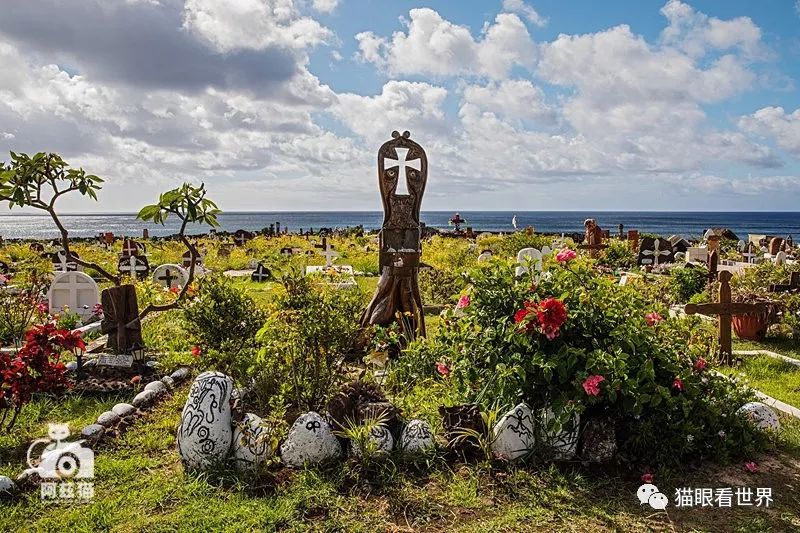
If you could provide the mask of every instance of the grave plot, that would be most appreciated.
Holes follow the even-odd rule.
[[[326,237],[324,237],[321,244],[313,245],[321,250],[321,254],[325,257],[325,265],[312,265],[306,266],[305,273],[312,276],[319,276],[323,278],[326,283],[337,288],[348,288],[356,286],[353,268],[348,265],[334,265],[333,262],[340,255],[334,251]]]
[[[97,283],[89,276],[81,272],[60,272],[54,277],[48,292],[48,305],[51,314],[61,313],[66,309],[78,314],[83,319],[87,319],[94,315],[95,306],[100,302]]]

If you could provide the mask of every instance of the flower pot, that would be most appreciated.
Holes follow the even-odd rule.
[[[758,314],[753,314],[733,315],[732,320],[733,329],[739,339],[745,340],[762,341],[765,336],[769,325],[768,316],[762,312]]]

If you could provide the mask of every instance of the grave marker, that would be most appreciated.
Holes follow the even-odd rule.
[[[132,256],[124,256],[119,259],[118,266],[118,271],[122,274],[126,274],[131,277],[135,277],[141,280],[145,279],[149,272],[149,264],[147,258],[143,256],[130,255]]]
[[[754,303],[734,303],[731,299],[730,281],[733,275],[727,271],[720,271],[718,277],[720,283],[717,303],[705,304],[687,304],[684,309],[687,315],[700,314],[707,316],[718,316],[720,355],[720,360],[726,364],[732,364],[732,315],[749,314],[765,312],[768,304],[764,302]]]
[[[191,251],[188,250],[182,254],[182,266],[187,269],[191,267],[192,263],[192,256]],[[199,253],[198,254],[195,260],[195,267],[203,268],[203,255]]]
[[[379,261],[381,277],[372,299],[361,318],[361,326],[376,325],[388,325],[397,321],[395,313],[410,313],[402,319],[410,332],[420,336],[425,336],[424,312],[419,291],[418,275],[422,250],[421,239],[420,208],[427,180],[428,166],[427,157],[422,147],[411,139],[408,130],[401,135],[395,130],[390,140],[383,144],[378,151],[378,177],[384,213],[384,217],[379,237],[380,246]],[[397,194],[398,185],[403,185],[409,194]]]
[[[599,251],[606,249],[608,246],[602,242],[606,232],[599,227],[594,219],[586,219],[584,223],[585,229],[585,244],[579,245],[579,249],[589,250],[590,256],[593,257],[597,257]]]
[[[71,260],[73,257],[78,258],[80,257],[74,252],[70,252],[70,257],[68,260],[66,251],[62,249],[51,255],[54,271],[62,272],[70,272],[79,270],[79,265],[75,262]]]
[[[56,274],[48,291],[48,298],[50,313],[52,314],[61,312],[64,307],[68,306],[72,312],[76,313],[83,319],[87,319],[93,315],[95,305],[100,302],[97,284],[91,277],[82,272],[70,271]]]
[[[791,272],[789,284],[771,284],[769,288],[769,292],[787,292],[796,293],[800,292],[800,272]]]
[[[651,265],[656,266],[663,263],[669,263],[674,262],[672,246],[668,240],[662,239],[655,239],[651,237],[644,237],[641,242],[638,260],[638,265]]]
[[[330,268],[331,267],[335,258],[339,256],[339,254],[333,250],[329,243],[327,242],[327,238],[323,236],[322,244],[314,244],[314,247],[325,251],[321,254],[326,258],[326,262],[325,267]]]
[[[251,281],[256,282],[262,283],[268,281],[272,278],[272,274],[270,270],[261,263],[259,262],[255,270],[251,275]]]
[[[164,264],[156,268],[153,273],[153,282],[168,288],[173,289],[181,287],[188,281],[188,272],[182,267],[175,264]]]
[[[102,354],[97,357],[97,366],[104,366],[124,368],[131,368],[133,364],[134,359],[133,355],[121,354]]]
[[[517,255],[517,261],[518,265],[515,271],[515,275],[519,277],[529,272],[530,268],[532,268],[537,271],[542,271],[543,255],[541,251],[535,248],[522,248]]]
[[[233,238],[235,244],[240,247],[244,246],[247,242],[253,239],[254,237],[253,233],[240,229],[234,233]]]

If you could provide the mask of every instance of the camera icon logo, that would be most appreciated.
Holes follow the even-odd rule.
[[[82,446],[83,441],[69,442],[63,442],[70,434],[67,425],[51,424],[48,432],[50,439],[36,439],[28,449],[27,459],[29,466],[44,480],[53,480],[94,479],[94,452],[89,448]],[[41,445],[45,446],[38,459],[36,459],[36,448]]]

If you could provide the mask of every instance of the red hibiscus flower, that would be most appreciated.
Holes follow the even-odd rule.
[[[747,471],[751,473],[755,473],[759,471],[758,465],[754,462],[750,461],[752,462],[748,462],[744,463],[744,467]]]
[[[550,297],[541,302],[537,310],[537,319],[542,332],[550,340],[555,339],[560,333],[560,329],[567,319],[567,310],[564,304],[560,300]]]
[[[653,482],[654,478],[653,474],[649,472],[645,472],[641,477],[641,481],[644,483],[650,484]]]
[[[436,366],[437,372],[441,375],[445,377],[449,376],[451,372],[450,368],[445,364],[437,361]]]
[[[703,357],[699,357],[695,362],[694,365],[694,369],[698,371],[700,371],[704,370],[707,366],[707,362]]]
[[[599,396],[600,392],[600,383],[606,380],[602,375],[589,375],[583,383],[583,387],[587,395],[592,396]]]
[[[201,356],[202,354],[202,350],[199,346],[195,345],[192,349],[191,351],[191,355],[197,358]]]
[[[657,312],[651,312],[645,316],[646,322],[648,326],[652,327],[664,320]]]
[[[464,294],[460,297],[457,304],[457,308],[459,309],[463,309],[469,306],[471,302],[469,295]]]
[[[675,389],[679,391],[683,391],[684,390],[684,386],[682,380],[679,378],[675,378],[672,385]]]

